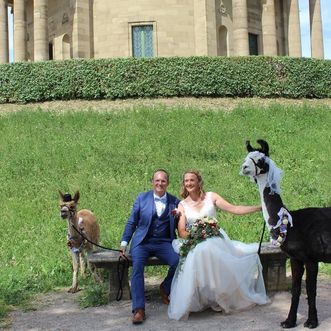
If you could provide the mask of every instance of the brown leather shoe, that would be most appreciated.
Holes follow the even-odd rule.
[[[143,323],[143,322],[146,318],[144,309],[139,309],[135,310],[132,320],[132,323],[135,324],[139,324]]]
[[[169,297],[165,292],[161,283],[159,290],[160,290],[160,294],[162,299],[162,303],[168,305],[170,302]]]

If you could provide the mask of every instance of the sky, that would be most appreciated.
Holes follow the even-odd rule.
[[[310,42],[310,38],[309,9],[309,0],[299,0],[300,20],[301,33],[302,55],[304,57],[311,57]],[[325,59],[331,59],[331,0],[320,0],[321,6],[323,29],[324,53]],[[12,16],[10,13],[9,26],[9,35],[10,43],[9,41],[10,55],[10,62],[14,61],[13,60],[13,50],[12,23]]]
[[[309,14],[309,0],[299,0],[300,19],[301,33],[302,56],[307,57],[311,57],[310,42],[310,34],[309,29],[310,31]],[[321,6],[322,17],[323,31],[324,53],[325,59],[331,59],[331,0],[320,0]]]

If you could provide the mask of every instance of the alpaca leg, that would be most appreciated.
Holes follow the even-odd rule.
[[[72,284],[71,288],[67,291],[70,293],[74,293],[77,292],[78,286],[78,281],[77,281],[79,262],[79,254],[77,253],[72,252],[72,261],[73,273]]]
[[[79,259],[80,271],[80,275],[83,276],[84,276],[85,272],[85,256],[83,255],[85,255],[82,251],[79,255]]]
[[[300,297],[301,291],[301,284],[304,271],[304,267],[303,262],[297,260],[293,258],[291,258],[291,262],[292,284],[292,291],[291,305],[289,313],[287,318],[285,321],[281,322],[281,326],[284,328],[292,328],[296,326],[297,312]]]
[[[318,326],[318,322],[316,304],[316,289],[317,281],[318,267],[318,263],[314,262],[309,262],[305,264],[306,268],[306,287],[308,299],[308,307],[309,305],[308,318],[307,320],[304,324],[304,326],[310,328],[310,329],[315,328]]]
[[[99,271],[94,264],[92,264],[88,262],[87,262],[89,270],[90,270],[94,278],[94,280],[100,283],[102,283],[102,279],[99,273]],[[88,252],[88,256],[90,253],[91,252]]]
[[[96,282],[102,283],[102,279],[97,268],[96,269],[95,265],[89,264],[89,266],[90,270],[93,275],[94,278]]]

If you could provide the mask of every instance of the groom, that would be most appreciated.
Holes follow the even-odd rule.
[[[165,170],[159,169],[154,172],[152,179],[153,190],[140,193],[136,199],[123,233],[121,245],[121,254],[125,254],[126,248],[132,237],[130,249],[132,260],[131,289],[133,318],[132,319],[133,324],[141,324],[145,319],[144,269],[149,256],[155,256],[170,266],[166,277],[160,286],[160,292],[162,297],[163,303],[168,304],[171,284],[179,259],[179,255],[173,251],[172,244],[172,240],[176,238],[175,230],[177,226],[175,217],[172,212],[178,207],[179,200],[175,197],[166,192],[169,182],[169,175]]]

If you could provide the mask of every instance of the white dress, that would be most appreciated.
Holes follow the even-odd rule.
[[[190,251],[181,267],[178,267],[172,283],[168,311],[169,318],[177,320],[188,318],[190,312],[197,312],[209,308],[227,313],[245,309],[256,304],[265,304],[269,302],[265,289],[262,273],[262,266],[257,252],[259,244],[245,244],[241,242],[230,240],[226,233],[221,229],[222,237],[209,238],[199,244]],[[204,204],[200,211],[193,210],[183,200],[181,203],[184,209],[188,225],[193,224],[195,220],[206,216],[216,217],[216,209],[212,200],[212,192],[207,192]],[[178,245],[178,239],[174,244],[174,249]]]

